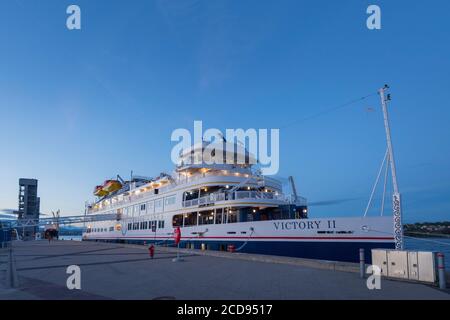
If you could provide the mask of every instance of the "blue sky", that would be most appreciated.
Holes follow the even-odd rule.
[[[313,202],[331,202],[325,206],[311,206],[310,216],[356,216],[362,214],[385,149],[384,129],[377,96],[336,111],[310,117],[351,100],[374,92],[385,83],[390,83],[393,100],[390,106],[393,137],[400,189],[403,194],[405,221],[444,220],[450,218],[450,110],[449,106],[450,68],[450,49],[448,16],[450,5],[449,1],[347,1],[301,0],[263,1],[137,0],[133,1],[81,0],[46,0],[38,1],[10,0],[0,2],[0,209],[17,207],[18,178],[23,177],[39,178],[42,212],[59,209],[65,214],[82,214],[85,200],[90,200],[93,186],[118,173],[127,177],[132,169],[136,174],[154,175],[171,170],[170,151],[173,145],[169,138],[175,128],[193,128],[193,120],[202,120],[206,128],[281,128],[280,177],[294,176],[300,193]],[[366,28],[366,9],[369,4],[379,4],[382,10],[382,30],[372,32]],[[82,31],[69,31],[66,27],[66,7],[74,3],[82,9]],[[294,119],[299,121],[286,128]],[[370,214],[377,214],[377,207]]]

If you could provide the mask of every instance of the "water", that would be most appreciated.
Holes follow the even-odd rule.
[[[445,257],[445,263],[446,269],[450,270],[450,238],[405,238],[405,250],[431,251],[435,251],[444,253]]]

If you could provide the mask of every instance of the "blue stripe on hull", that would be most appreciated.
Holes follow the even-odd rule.
[[[201,241],[197,240],[195,241],[180,241],[180,248],[186,248],[193,244],[195,249],[200,249],[203,242],[206,245],[208,250],[219,250],[226,251],[228,245],[234,245],[236,249],[243,246],[239,252],[244,253],[248,253],[295,257],[302,258],[324,260],[352,262],[359,262],[359,248],[365,249],[365,261],[371,264],[371,249],[379,248],[394,249],[394,243],[376,242],[308,242],[298,241],[294,242],[286,241],[250,241],[245,244],[245,241],[215,241],[207,240]],[[168,245],[173,246],[174,242],[170,240],[162,242],[159,240],[110,240],[116,242],[124,242],[143,245],[144,241],[148,244],[157,242],[160,245]]]

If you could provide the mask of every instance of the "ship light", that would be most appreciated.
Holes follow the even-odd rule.
[[[253,209],[253,213],[256,213],[256,209]]]
[[[268,190],[269,189],[265,189],[264,193],[265,191],[267,194]]]
[[[307,209],[303,209],[303,213],[307,213]]]
[[[206,192],[209,190],[206,188],[203,190]]]
[[[248,190],[252,189],[250,188],[252,187],[247,187]]]
[[[211,212],[211,216],[214,215],[214,212]]]
[[[229,189],[229,185],[226,185],[226,189]]]
[[[135,193],[137,196],[140,192],[140,190],[136,190]]]

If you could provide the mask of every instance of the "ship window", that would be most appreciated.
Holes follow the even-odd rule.
[[[197,225],[197,212],[193,212],[184,215],[184,226],[193,226]]]
[[[149,202],[148,201],[146,205],[147,209],[147,213],[153,213],[154,201],[150,201]]]
[[[221,209],[216,209],[215,222],[217,224],[221,224],[223,220],[223,208],[219,208]]]
[[[172,221],[173,228],[174,227],[181,226],[179,227],[183,226],[183,215],[181,214],[177,215],[174,215]]]
[[[174,196],[169,196],[171,197],[166,197],[165,199],[165,203],[166,207],[167,205],[171,205],[175,204],[176,200],[176,197]]]
[[[227,223],[236,223],[237,221],[237,211],[235,210],[228,210],[227,215]]]
[[[196,190],[192,190],[184,193],[184,197],[185,201],[191,200],[193,199],[197,199],[199,196],[199,192],[197,188]]]
[[[199,225],[212,224],[214,223],[214,211],[210,210],[207,211],[199,212]]]
[[[146,209],[146,205],[145,204],[141,204],[140,209],[141,211],[145,211]]]

